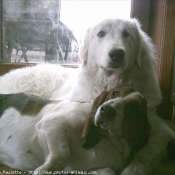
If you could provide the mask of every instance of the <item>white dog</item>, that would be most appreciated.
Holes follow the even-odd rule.
[[[0,93],[12,93],[23,92],[37,95],[45,97],[54,98],[58,99],[63,97],[63,99],[68,92],[71,92],[71,99],[75,100],[86,101],[92,100],[104,90],[109,90],[115,87],[131,86],[138,90],[146,99],[149,106],[156,106],[160,103],[161,99],[160,89],[159,88],[157,79],[154,73],[154,49],[150,39],[140,28],[139,24],[135,19],[129,20],[125,20],[115,19],[117,20],[107,19],[89,29],[80,52],[81,58],[83,62],[81,70],[71,69],[66,69],[59,66],[47,65],[39,65],[35,67],[29,67],[13,71],[0,78]]]
[[[3,164],[16,169],[33,172],[36,174],[46,174],[51,171],[56,174],[62,171],[66,174],[69,172],[77,171],[85,173],[86,172],[95,173],[101,175],[115,175],[115,173],[119,174],[136,152],[139,149],[148,141],[150,127],[147,117],[147,104],[145,99],[136,91],[131,88],[122,88],[118,89],[115,89],[108,92],[104,92],[96,99],[90,114],[92,103],[86,103],[66,101],[53,101],[47,100],[33,96],[28,96],[24,94],[16,94],[0,95],[0,100],[1,104],[0,111],[0,162]],[[85,121],[89,115],[95,117],[95,126],[101,135],[101,138],[96,146],[88,150],[82,148],[81,134]],[[91,142],[91,137],[86,138],[86,143]],[[89,134],[86,127],[84,127],[85,133]],[[17,104],[19,100],[21,104]],[[93,132],[93,136],[97,133]]]
[[[0,78],[0,93],[28,92],[53,99],[69,99],[77,101],[88,101],[92,100],[103,91],[118,87],[129,86],[134,88],[142,94],[147,101],[148,105],[148,117],[152,127],[149,142],[142,150],[140,150],[131,163],[123,170],[122,175],[148,175],[151,171],[152,163],[156,160],[161,160],[165,154],[168,141],[172,138],[174,138],[174,133],[171,132],[163,121],[158,118],[154,110],[154,108],[161,102],[161,94],[157,78],[154,72],[154,64],[155,60],[154,53],[154,48],[150,39],[141,29],[139,24],[136,19],[129,20],[111,19],[107,19],[94,26],[89,29],[85,38],[83,47],[81,49],[81,56],[83,63],[79,74],[76,78],[71,74],[68,79],[58,74],[48,71],[45,73],[47,69],[41,69],[45,67],[40,66],[13,71]],[[34,70],[40,70],[41,74],[31,73]],[[57,87],[52,84],[52,81],[60,85]],[[67,70],[62,68],[63,72]],[[69,71],[74,72],[71,68]]]

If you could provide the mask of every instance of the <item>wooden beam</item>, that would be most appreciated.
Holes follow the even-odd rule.
[[[14,63],[0,63],[0,76],[10,71],[11,70],[20,68],[28,66],[34,66],[38,64],[33,63],[16,63],[18,64]]]
[[[157,65],[156,69],[160,84],[163,97],[163,100],[161,106],[160,104],[159,112],[163,118],[171,118],[171,109],[170,100],[171,84],[172,78],[173,58],[174,49],[175,33],[175,1],[173,0],[156,0],[155,7],[154,25],[153,34],[153,39],[155,43],[157,50],[158,65]]]
[[[1,63],[2,55],[2,51],[3,45],[2,44],[3,40],[2,39],[3,35],[2,30],[3,32],[2,27],[2,22],[3,24],[2,20],[3,14],[2,13],[3,9],[2,8],[2,3],[4,2],[0,1],[0,61]]]

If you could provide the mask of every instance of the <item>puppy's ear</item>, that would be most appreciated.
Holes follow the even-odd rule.
[[[91,29],[88,29],[83,42],[80,47],[79,56],[80,54],[80,58],[83,62],[83,66],[84,65],[87,63],[88,55],[89,40],[89,30]]]
[[[101,106],[106,100],[108,96],[108,92],[103,92],[94,100],[93,104],[92,109],[89,116],[85,122],[85,123],[82,133],[81,138],[83,139],[83,143],[82,147],[86,149],[92,148],[93,147],[102,139],[102,135],[100,131],[100,127],[99,129],[96,125],[95,127],[94,120],[94,118],[97,110],[99,106]]]
[[[92,110],[96,111],[95,112],[96,114],[97,109],[106,101],[110,99],[108,99],[109,93],[109,91],[103,91],[100,95],[96,97],[93,103]]]
[[[139,103],[136,101],[131,101],[125,105],[124,112],[124,118],[122,126],[122,132],[123,136],[126,140],[132,149],[135,149],[135,151],[139,149],[146,144],[149,138],[150,126],[150,124],[147,117],[147,105],[146,100],[144,100],[140,103]]]
[[[93,147],[102,139],[102,135],[98,127],[96,125],[95,127],[94,121],[94,117],[88,117],[88,118],[85,123],[81,137],[83,140],[82,148],[83,147],[85,149],[89,149]]]

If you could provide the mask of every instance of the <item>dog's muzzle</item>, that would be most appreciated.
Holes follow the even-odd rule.
[[[96,125],[105,129],[108,129],[109,121],[113,119],[116,115],[116,111],[114,107],[113,107],[108,104],[105,104],[101,106],[97,117],[96,124]]]

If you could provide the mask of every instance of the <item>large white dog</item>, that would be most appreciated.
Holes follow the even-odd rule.
[[[154,72],[154,65],[155,61],[154,52],[154,47],[150,38],[142,31],[138,22],[134,19],[130,20],[113,19],[107,19],[92,27],[88,31],[84,41],[83,47],[81,48],[82,68],[76,70],[57,67],[59,70],[51,68],[52,66],[39,66],[13,71],[0,78],[0,93],[26,92],[54,99],[69,99],[77,101],[88,101],[92,100],[103,91],[118,87],[129,86],[134,88],[140,92],[146,99],[148,104],[148,117],[152,127],[148,144],[141,150],[138,153],[130,164],[123,170],[122,175],[146,175],[151,172],[152,164],[156,160],[161,160],[165,154],[168,141],[173,138],[174,133],[171,132],[166,125],[155,113],[155,107],[161,102],[161,95],[158,83],[157,78]]]
[[[41,65],[34,67],[25,68],[13,71],[0,78],[0,93],[10,93],[23,92],[56,99],[63,97],[69,92],[71,92],[71,98],[75,100],[88,101],[93,99],[103,91],[111,89],[115,87],[131,86],[138,90],[146,99],[149,106],[156,106],[160,103],[161,99],[160,89],[159,88],[157,79],[154,73],[154,64],[155,60],[154,55],[154,49],[150,39],[140,28],[139,23],[134,19],[128,21],[116,19],[118,20],[107,19],[89,29],[84,40],[83,46],[81,48],[80,55],[83,63],[81,69],[66,69],[59,66],[47,65]]]

